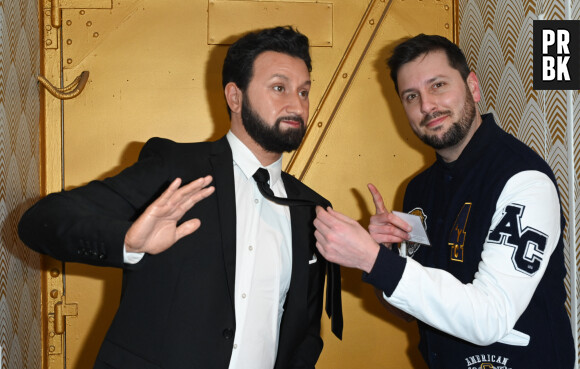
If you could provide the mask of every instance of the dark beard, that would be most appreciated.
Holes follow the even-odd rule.
[[[474,121],[476,112],[475,107],[475,103],[470,91],[466,88],[466,100],[463,107],[463,112],[459,120],[453,123],[447,132],[446,131],[440,139],[437,135],[429,135],[427,134],[419,135],[419,137],[423,142],[437,150],[452,147],[460,143],[466,136],[469,132]],[[421,123],[421,125],[430,120],[449,113],[449,111],[442,112],[436,112],[425,117]]]
[[[249,136],[265,150],[269,152],[276,153],[290,152],[297,149],[301,143],[306,131],[306,127],[302,118],[298,116],[287,116],[278,118],[272,127],[268,126],[266,122],[253,110],[247,99],[243,99],[242,104],[242,109],[241,114],[242,122]],[[280,131],[280,125],[282,120],[291,120],[300,122],[300,128],[294,129],[289,129],[284,132]]]

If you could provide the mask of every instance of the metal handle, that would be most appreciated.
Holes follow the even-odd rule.
[[[83,71],[72,83],[67,86],[62,88],[58,88],[50,83],[45,77],[40,75],[37,77],[40,83],[47,89],[50,94],[59,99],[64,100],[75,98],[77,96],[82,92],[88,80],[89,75],[89,71]]]

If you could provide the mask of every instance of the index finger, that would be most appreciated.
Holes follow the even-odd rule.
[[[379,214],[388,213],[388,211],[385,206],[384,203],[382,196],[376,187],[371,183],[370,182],[367,186],[373,198],[373,200],[376,210],[376,214]]]

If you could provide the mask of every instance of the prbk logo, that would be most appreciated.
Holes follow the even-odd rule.
[[[535,90],[575,90],[580,89],[580,20],[535,20],[533,23],[533,86]]]

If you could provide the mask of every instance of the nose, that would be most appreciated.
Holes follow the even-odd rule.
[[[437,105],[436,104],[435,99],[428,94],[422,94],[420,98],[421,106],[421,112],[424,114],[428,114],[436,110]]]
[[[288,113],[296,115],[303,117],[304,113],[308,111],[309,105],[309,101],[308,97],[304,97],[299,94],[301,93],[293,93],[288,96],[287,100],[287,104],[286,108]]]

